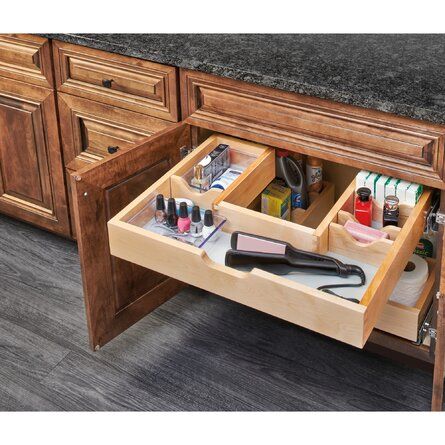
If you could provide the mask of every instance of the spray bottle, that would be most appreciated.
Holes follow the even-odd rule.
[[[283,179],[292,192],[291,205],[292,209],[297,208],[307,209],[308,205],[308,195],[307,186],[303,170],[299,163],[292,159],[287,151],[282,151],[277,151],[276,164],[276,176],[281,179]]]

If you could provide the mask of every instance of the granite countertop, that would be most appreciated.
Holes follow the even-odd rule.
[[[445,124],[445,34],[439,35],[321,35],[214,34],[44,34],[48,37],[107,51],[268,86],[287,91],[295,92],[438,123]]]

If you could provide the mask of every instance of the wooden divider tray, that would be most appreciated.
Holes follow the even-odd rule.
[[[366,245],[344,235],[341,220],[354,192],[354,184],[350,185],[315,228],[305,226],[265,215],[247,207],[275,176],[275,151],[264,146],[214,134],[113,218],[108,223],[111,254],[119,257],[304,327],[361,348],[384,311],[390,296],[423,231],[424,213],[430,202],[430,190],[425,190],[417,205],[411,210],[403,226],[395,229],[390,240],[380,240]],[[280,276],[256,269],[246,273],[224,265],[224,255],[229,246],[230,234],[234,231],[242,231],[285,241],[300,249],[337,256],[345,262],[361,265],[367,274],[367,285],[347,292],[359,300],[360,305],[316,289],[325,278],[304,275]],[[145,230],[144,225],[153,215],[148,204],[158,192],[168,196],[188,198],[204,208],[213,208],[216,215],[227,220],[220,234],[201,248]],[[227,143],[238,151],[243,151],[253,156],[253,160],[240,177],[226,191],[212,190],[205,193],[196,193],[182,176],[219,143]],[[339,289],[338,293],[346,295],[346,291]]]

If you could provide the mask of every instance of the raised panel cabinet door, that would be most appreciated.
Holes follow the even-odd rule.
[[[51,90],[0,77],[0,212],[10,215],[62,235],[68,236],[70,232],[62,159],[57,126],[54,94]]]
[[[158,133],[126,151],[119,152],[94,164],[87,166],[71,175],[71,185],[75,216],[76,229],[82,273],[85,303],[91,348],[97,349],[125,330],[178,292],[184,284],[163,275],[112,256],[110,252],[108,235],[107,222],[130,202],[175,165],[180,159],[180,148],[190,146],[190,128],[180,123]],[[156,252],[147,252],[147,255],[156,255]]]

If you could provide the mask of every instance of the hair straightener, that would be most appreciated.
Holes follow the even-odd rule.
[[[285,242],[256,235],[240,232],[233,232],[231,238],[231,248],[226,252],[225,261],[226,265],[237,269],[246,270],[257,268],[280,275],[287,275],[291,273],[300,272],[336,276],[345,278],[354,275],[360,278],[360,283],[331,284],[318,287],[317,289],[354,302],[359,303],[357,299],[343,297],[330,290],[336,288],[359,287],[365,284],[366,278],[364,271],[358,266],[344,263],[332,257],[297,249]]]

